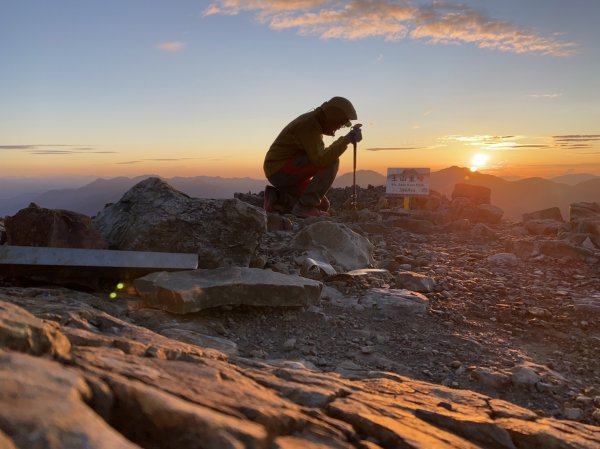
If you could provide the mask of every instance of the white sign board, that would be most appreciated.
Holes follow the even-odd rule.
[[[410,196],[429,195],[430,168],[388,168],[387,175],[386,194],[394,196]]]

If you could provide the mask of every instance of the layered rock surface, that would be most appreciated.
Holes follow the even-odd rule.
[[[33,331],[45,325],[15,304],[19,304],[46,319],[54,329],[71,340],[72,347],[68,353],[52,360],[52,350],[38,357],[5,347],[0,352],[0,433],[4,447],[35,448],[193,448],[289,448],[304,447],[359,448],[395,447],[418,448],[600,448],[600,434],[595,427],[539,417],[529,410],[472,392],[455,390],[389,373],[375,371],[355,380],[310,369],[301,363],[291,364],[239,358],[227,360],[224,355],[172,341],[92,307],[100,305],[107,310],[115,306],[98,304],[101,298],[67,291],[5,289],[0,292],[3,307],[0,311],[2,328],[18,325],[35,339],[44,338]],[[44,295],[53,295],[44,302],[38,300]],[[159,348],[180,348],[176,351],[166,351]]]

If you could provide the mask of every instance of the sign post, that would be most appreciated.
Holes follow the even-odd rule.
[[[388,168],[387,174],[386,191],[386,196],[399,197],[404,197],[404,208],[409,210],[410,196],[424,196],[429,195],[430,168]]]

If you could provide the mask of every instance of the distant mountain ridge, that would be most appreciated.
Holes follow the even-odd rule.
[[[600,177],[592,174],[586,173],[580,173],[576,174],[569,174],[556,177],[549,179],[554,182],[561,183],[571,185],[575,185],[591,180],[596,179],[600,179]]]
[[[106,204],[117,202],[125,192],[142,180],[155,175],[144,175],[132,178],[124,177],[119,177],[107,179],[99,178],[90,183],[78,188],[71,188],[51,190],[41,194],[25,194],[12,198],[0,200],[0,216],[12,215],[32,202],[46,208],[70,210],[93,216],[103,209]],[[202,176],[196,177],[183,177],[161,178],[175,188],[193,197],[206,198],[232,198],[235,192],[258,192],[264,189],[267,181],[248,178],[229,178]]]
[[[430,189],[450,197],[456,183],[464,183],[483,186],[491,189],[492,204],[501,207],[504,211],[504,217],[509,219],[518,221],[522,220],[522,214],[551,207],[559,207],[564,219],[568,221],[570,204],[577,202],[600,202],[600,177],[584,173],[580,178],[585,181],[572,185],[568,184],[578,179],[578,175],[569,175],[557,178],[562,182],[540,178],[528,178],[511,181],[495,176],[479,172],[472,172],[467,168],[454,166],[438,171],[432,172],[430,179]],[[376,172],[368,171],[356,171],[357,186],[365,187],[369,184],[374,185],[385,185],[386,177]],[[334,186],[343,187],[352,185],[352,173],[347,173],[338,177]]]
[[[568,220],[570,204],[576,202],[600,202],[600,177],[586,174],[580,178],[585,180],[574,185],[541,178],[529,178],[509,181],[496,176],[478,172],[472,172],[467,168],[455,166],[431,173],[430,188],[450,197],[456,183],[460,182],[488,187],[492,192],[492,203],[504,209],[506,219],[521,220],[523,213],[558,206],[561,210],[564,218]],[[10,198],[0,197],[0,216],[12,215],[32,202],[48,208],[71,210],[94,216],[108,203],[117,202],[126,191],[142,180],[153,175],[145,175],[132,178],[122,177],[107,179],[99,178],[81,187],[51,190],[41,194],[29,193]],[[254,193],[262,191],[266,184],[266,180],[247,178],[230,178],[203,176],[185,177],[162,178],[175,188],[193,197],[206,198],[232,198],[235,192]],[[378,172],[367,170],[358,170],[356,174],[357,185],[365,188],[369,185],[379,186],[386,184],[386,177]],[[334,187],[342,187],[353,186],[353,172],[338,175],[334,183]],[[560,176],[560,180],[572,182],[577,175],[568,175],[569,179]]]

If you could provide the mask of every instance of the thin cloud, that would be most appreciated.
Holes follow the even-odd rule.
[[[426,148],[424,147],[381,147],[379,148],[367,148],[366,151],[403,151],[421,149]]]
[[[198,159],[196,158],[150,158],[148,159],[144,159],[144,161],[178,161],[187,160]]]
[[[29,150],[34,149],[38,146],[34,145],[0,145],[0,150]]]
[[[22,145],[0,145],[0,150],[10,150],[23,151],[35,155],[52,155],[83,154],[110,154],[117,153],[114,151],[104,150],[100,150],[94,147],[63,144],[48,144],[44,145],[36,144],[26,144]]]
[[[302,36],[313,35],[325,39],[357,40],[366,38],[379,37],[387,41],[397,41],[407,38],[423,41],[430,44],[471,44],[480,48],[520,54],[530,53],[557,56],[567,56],[573,54],[576,44],[562,40],[558,33],[545,37],[530,29],[508,22],[497,20],[464,5],[437,1],[428,6],[416,5],[410,0],[265,0],[217,0],[205,9],[203,16],[222,15],[234,15],[245,12],[253,13],[259,22],[277,30],[294,29]]]
[[[120,165],[134,164],[152,161],[168,162],[175,161],[179,161],[197,159],[199,158],[150,158],[146,159],[129,161],[118,162],[114,163]]]
[[[135,164],[143,162],[144,161],[139,160],[136,160],[132,161],[128,161],[118,162],[114,163],[117,165],[126,165]]]
[[[547,137],[531,137],[512,135],[503,135],[499,136],[489,135],[475,135],[469,136],[453,135],[451,136],[445,136],[439,139],[442,142],[457,142],[469,146],[474,146],[483,150],[496,151],[502,150],[509,151],[543,149],[549,149],[554,148],[554,144],[550,143],[551,139]],[[518,142],[526,139],[530,142],[523,143]]]
[[[58,155],[63,154],[61,155],[70,154],[76,154],[79,152],[67,150],[36,150],[34,151],[29,151],[29,154],[40,155]]]
[[[600,140],[600,135],[557,135],[551,137],[558,142],[579,142],[596,141]]]
[[[177,52],[183,50],[185,47],[185,43],[176,41],[167,41],[169,42],[164,42],[157,45],[157,48],[164,51],[171,52]]]
[[[559,93],[545,93],[543,94],[529,94],[528,97],[535,98],[546,98],[551,99],[559,97],[563,95]]]

